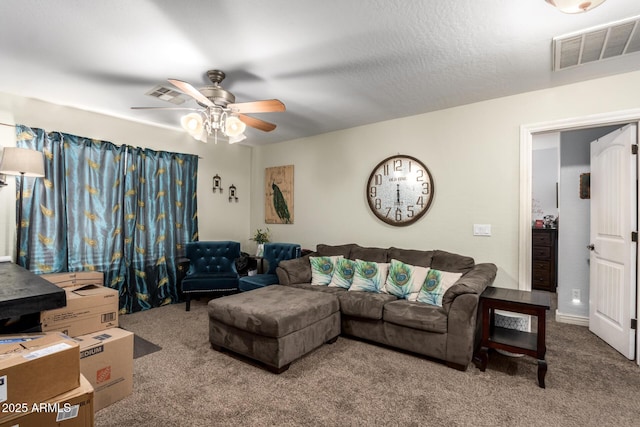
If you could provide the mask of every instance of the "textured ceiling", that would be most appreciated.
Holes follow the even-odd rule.
[[[277,98],[286,104],[287,112],[254,115],[279,125],[274,132],[247,131],[246,145],[268,144],[455,106],[640,69],[639,53],[552,73],[552,37],[640,15],[640,0],[610,0],[586,14],[564,15],[541,0],[269,0],[184,0],[113,0],[101,2],[81,0],[1,0],[0,5],[0,91],[143,122],[179,128],[180,112],[160,110],[131,110],[130,106],[173,106],[144,94],[158,84],[169,86],[168,77],[188,81],[198,88],[208,84],[205,71],[216,68],[228,73],[222,86],[235,94],[237,102]],[[197,107],[191,99],[182,106]]]

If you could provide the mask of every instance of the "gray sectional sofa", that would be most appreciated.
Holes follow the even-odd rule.
[[[293,260],[281,261],[276,271],[280,285],[331,293],[337,296],[340,308],[342,334],[368,340],[441,360],[453,368],[465,370],[471,361],[477,341],[479,297],[485,288],[493,283],[497,270],[495,265],[487,263],[476,264],[473,258],[438,250],[428,251],[394,248],[379,248],[363,247],[356,244],[334,245],[319,244],[315,252]],[[312,284],[312,272],[310,257],[325,257],[342,256],[347,259],[386,263],[396,260],[413,266],[426,267],[444,272],[461,273],[461,277],[442,294],[442,306],[401,298],[387,293],[365,292],[352,292],[345,288]]]

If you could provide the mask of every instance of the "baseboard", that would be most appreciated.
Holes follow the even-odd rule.
[[[556,310],[555,316],[555,320],[560,323],[564,323],[582,326],[589,326],[589,318],[587,317],[568,314],[562,313]]]

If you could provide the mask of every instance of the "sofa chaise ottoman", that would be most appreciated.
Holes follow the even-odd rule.
[[[226,349],[261,362],[271,371],[278,374],[287,370],[292,362],[324,344],[335,342],[341,331],[339,304],[336,296],[285,286],[273,285],[246,292],[212,300],[208,303],[209,323],[209,335],[212,348],[219,351]]]

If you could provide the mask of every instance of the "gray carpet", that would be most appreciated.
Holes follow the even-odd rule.
[[[640,368],[620,355],[589,332],[587,328],[548,321],[548,370],[545,389],[538,388],[536,381],[536,361],[528,357],[514,358],[492,353],[487,370],[481,373],[472,363],[464,373],[430,360],[341,336],[334,345],[325,345],[293,364],[289,370],[280,375],[275,375],[241,358],[211,350],[208,341],[208,322],[205,300],[193,301],[191,311],[186,313],[183,303],[119,317],[121,325],[161,346],[162,350],[134,360],[134,394],[96,413],[96,426],[291,426],[302,425],[325,426],[351,425],[456,426],[640,426]]]

